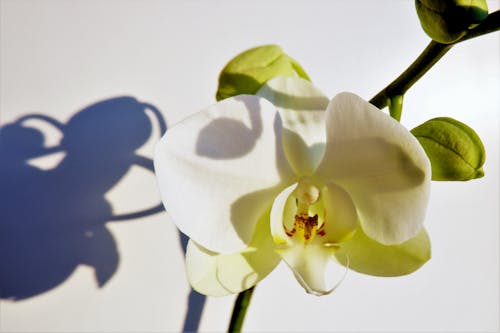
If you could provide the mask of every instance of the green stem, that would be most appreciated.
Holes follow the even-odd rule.
[[[500,10],[490,13],[487,18],[483,21],[477,26],[469,30],[467,34],[458,41],[454,43],[456,43],[464,41],[473,38],[486,34],[500,30]]]
[[[236,300],[234,304],[233,311],[231,319],[228,330],[228,333],[236,332],[240,332],[245,318],[246,312],[250,302],[255,286],[239,293]]]
[[[400,121],[402,112],[403,102],[403,95],[396,95],[392,97],[391,97],[389,101],[388,100],[389,112],[391,117],[398,121]]]
[[[370,100],[370,103],[381,109],[389,105],[391,99],[395,96],[402,95],[416,82],[442,57],[457,43],[492,32],[500,30],[500,10],[489,14],[487,18],[480,24],[471,30],[463,37],[459,40],[451,44],[441,44],[432,40],[415,61],[397,78]]]
[[[386,107],[393,96],[402,95],[415,83],[445,54],[450,50],[453,44],[443,44],[433,41],[432,40],[420,55],[402,74],[370,100],[369,102],[380,109]]]

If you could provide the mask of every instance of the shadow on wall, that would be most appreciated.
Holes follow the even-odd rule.
[[[113,215],[111,206],[104,195],[115,186],[134,164],[153,172],[153,163],[151,159],[138,155],[135,151],[147,142],[152,133],[152,121],[147,113],[151,111],[163,134],[166,129],[165,120],[153,105],[142,103],[131,97],[118,97],[98,102],[78,111],[65,125],[47,116],[34,114],[25,116],[0,128],[0,298],[16,300],[28,298],[50,290],[65,281],[79,264],[93,266],[98,284],[102,286],[111,279],[119,264],[119,255],[115,241],[105,224],[110,221],[120,221],[147,216],[164,210],[162,204],[125,215]],[[63,135],[60,144],[54,147],[44,147],[44,134],[36,128],[26,126],[26,121],[34,119],[57,128]],[[64,152],[65,156],[57,166],[47,171],[28,164],[30,159],[47,155],[56,152]]]
[[[192,289],[191,288],[188,298],[187,309],[184,320],[184,324],[182,332],[197,332],[200,324],[202,312],[206,301],[206,296],[199,293]],[[186,250],[189,239],[186,235],[179,231],[180,240],[182,249],[184,254],[186,253]]]

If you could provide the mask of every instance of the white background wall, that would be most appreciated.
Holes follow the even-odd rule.
[[[29,113],[42,113],[63,122],[90,104],[113,97],[127,95],[157,105],[170,126],[214,101],[218,72],[230,58],[249,47],[269,43],[279,44],[305,67],[313,80],[330,97],[341,91],[353,91],[368,100],[395,77],[423,50],[429,39],[421,30],[412,1],[193,1],[0,0],[0,121],[3,126]],[[426,224],[433,244],[433,257],[422,269],[406,277],[378,278],[350,272],[342,285],[331,295],[319,298],[305,294],[286,267],[281,266],[257,287],[244,327],[249,331],[410,332],[491,332],[499,329],[499,123],[500,101],[499,36],[498,32],[457,46],[406,94],[402,123],[411,128],[435,116],[451,116],[472,126],[483,139],[487,153],[484,179],[464,183],[434,183]],[[166,213],[124,222],[109,222],[107,226],[116,241],[119,254],[118,270],[107,284],[98,288],[91,265],[79,265],[68,278],[54,288],[25,300],[0,300],[0,332],[166,332],[183,330],[189,292],[183,269],[183,258],[178,233]],[[135,166],[105,195],[116,213],[132,211],[156,204],[159,199],[153,174],[142,168]],[[234,297],[207,299],[200,325],[200,331],[225,331]],[[151,137],[139,152],[151,158],[158,131],[156,125]],[[48,127],[43,129],[47,145],[58,144],[58,131]],[[58,156],[32,162],[47,168],[57,167]],[[499,7],[498,1],[489,1],[491,11]]]

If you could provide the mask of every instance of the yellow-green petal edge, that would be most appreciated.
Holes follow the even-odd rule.
[[[353,238],[346,242],[340,244],[340,248],[335,254],[336,259],[343,265],[348,265],[350,269],[368,275],[388,277],[393,276],[398,276],[410,274],[418,269],[431,258],[431,246],[429,236],[424,228],[414,237],[398,245],[384,245],[368,237],[359,227]]]

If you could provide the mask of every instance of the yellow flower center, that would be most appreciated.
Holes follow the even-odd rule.
[[[309,178],[302,178],[299,182],[296,189],[292,195],[295,197],[296,203],[296,213],[294,217],[294,223],[293,227],[290,231],[284,225],[286,234],[291,238],[295,238],[305,243],[312,241],[316,235],[321,236],[325,236],[324,224],[318,229],[318,214],[310,214],[310,207],[320,199],[320,191],[317,186],[313,184]]]

